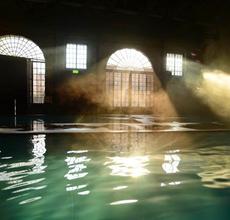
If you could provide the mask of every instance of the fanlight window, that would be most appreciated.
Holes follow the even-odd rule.
[[[152,66],[150,62],[147,57],[137,50],[127,48],[119,50],[112,54],[108,61],[106,68],[106,84],[107,102],[109,106],[114,107],[122,107],[126,108],[132,107],[137,108],[142,107],[152,107],[153,103],[153,71]]]
[[[152,67],[150,62],[147,57],[142,54],[142,53],[134,49],[125,48],[127,49],[122,49],[117,51],[111,55],[108,61],[107,65],[107,69],[129,70],[142,71],[152,71]]]
[[[19,57],[30,59],[32,63],[32,78],[30,84],[30,94],[32,94],[32,100],[30,100],[34,103],[44,103],[45,93],[45,59],[43,53],[39,47],[33,42],[25,37],[19,36],[9,35],[4,36],[0,37],[0,54],[3,55]]]
[[[45,61],[44,56],[40,48],[34,43],[30,40],[20,36],[8,35],[6,36],[2,36],[0,39],[0,54],[5,55],[19,57],[27,58],[35,60]]]

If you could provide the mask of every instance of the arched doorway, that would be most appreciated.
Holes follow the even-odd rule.
[[[0,55],[2,55],[18,57],[26,58],[28,61],[28,76],[29,84],[29,102],[31,103],[35,103],[40,104],[44,103],[45,95],[45,60],[44,55],[41,49],[33,42],[25,37],[13,35],[3,35],[5,36],[0,36]]]
[[[108,60],[106,67],[106,91],[107,101],[110,107],[115,108],[117,107],[122,108],[148,108],[153,106],[153,69],[151,64],[147,57],[143,54],[136,50],[127,48],[119,50],[112,54]]]

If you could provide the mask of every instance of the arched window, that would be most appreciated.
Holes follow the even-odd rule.
[[[108,104],[112,107],[151,107],[153,104],[152,96],[153,90],[153,69],[151,64],[147,57],[143,54],[135,49],[126,48],[117,51],[111,55],[109,59],[106,66],[106,88],[107,98]]]
[[[12,35],[6,35],[0,37],[0,54],[3,55],[19,57],[25,58],[29,59],[30,63],[32,63],[32,69],[31,67],[32,74],[30,74],[30,86],[31,102],[34,103],[44,103],[45,93],[45,59],[42,50],[33,42],[25,37]]]
[[[147,57],[140,52],[134,49],[125,48],[127,49],[122,49],[117,51],[111,55],[107,63],[107,69],[129,70],[140,71],[153,71],[152,66],[150,62]]]

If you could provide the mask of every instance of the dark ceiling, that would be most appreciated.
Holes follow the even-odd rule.
[[[219,29],[230,29],[230,12],[230,1],[218,0],[143,0],[139,1],[131,0],[0,0],[0,6],[1,10],[0,17],[0,31],[2,34],[7,33],[17,33],[25,30],[36,33],[41,32],[45,29],[47,34],[49,30],[59,34],[66,34],[81,30],[82,34],[86,33],[90,37],[99,37],[103,34],[107,34],[125,36],[128,40],[130,36],[145,36],[149,38],[155,37],[163,37],[179,39],[186,38],[198,40],[205,38],[218,38]]]
[[[43,16],[53,16],[58,12],[68,13],[68,11],[79,13],[79,12],[92,15],[98,15],[103,14],[103,16],[108,15],[131,16],[140,16],[145,19],[153,19],[160,20],[162,19],[171,21],[186,22],[201,25],[216,25],[225,22],[229,16],[229,1],[213,0],[144,0],[140,1],[130,0],[11,0],[5,1],[5,0],[0,3],[2,13],[1,17],[5,16],[8,17],[17,18],[18,15],[23,16]]]

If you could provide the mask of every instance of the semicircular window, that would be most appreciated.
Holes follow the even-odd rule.
[[[107,69],[113,69],[126,70],[145,71],[153,71],[152,66],[150,62],[147,57],[140,52],[134,49],[133,49],[125,48],[127,49],[122,49],[117,51],[111,55],[107,63]]]

